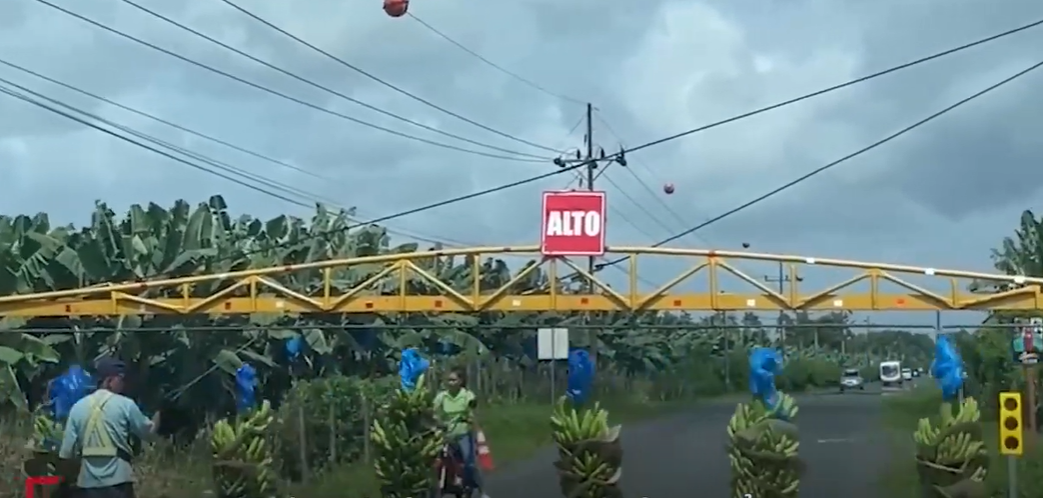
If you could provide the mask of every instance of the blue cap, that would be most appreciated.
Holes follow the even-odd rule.
[[[97,360],[95,364],[95,369],[97,376],[100,380],[112,377],[116,377],[125,374],[126,366],[124,362],[114,357],[106,356]]]

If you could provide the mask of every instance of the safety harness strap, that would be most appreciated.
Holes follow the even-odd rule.
[[[103,456],[116,457],[121,453],[113,442],[105,425],[104,407],[113,397],[113,393],[109,391],[98,391],[89,397],[90,407],[90,412],[81,437],[81,452],[84,457],[97,456]]]

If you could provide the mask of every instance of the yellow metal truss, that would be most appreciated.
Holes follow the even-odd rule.
[[[476,277],[463,289],[442,281],[423,268],[434,259],[450,256],[471,258],[476,267],[486,258],[525,255],[540,259],[538,246],[452,249],[337,260],[228,273],[119,284],[33,294],[0,297],[0,315],[20,317],[159,314],[325,313],[529,311],[761,310],[1020,310],[1043,309],[1040,291],[1043,279],[1038,278],[798,256],[743,252],[631,247],[609,247],[610,253],[629,256],[629,282],[625,289],[613,288],[567,258],[549,258],[527,268],[497,290],[482,289]],[[827,288],[807,292],[800,289],[800,282],[791,280],[783,294],[736,269],[734,262],[742,259],[786,263],[791,277],[807,266],[850,268],[858,274]],[[654,291],[641,293],[638,284],[639,263],[653,254],[691,261],[691,267]],[[544,267],[550,280],[557,282],[562,271],[593,283],[596,292],[588,294],[562,293],[558,284],[541,291],[515,295],[509,291],[537,268]],[[286,277],[302,271],[322,272],[322,289],[307,291],[291,288]],[[350,289],[337,291],[333,276],[337,269],[355,267],[370,277]],[[962,289],[961,279],[975,279],[1009,284],[1010,290],[988,294],[972,294]],[[945,280],[948,291],[940,294],[902,279],[899,275],[926,275]],[[678,285],[698,272],[708,272],[708,289],[695,293],[672,292]],[[752,287],[749,293],[722,292],[718,288],[721,272],[731,273]],[[425,280],[439,295],[410,294],[409,277]],[[886,280],[907,290],[903,293],[883,293],[878,286]],[[869,292],[850,292],[850,287],[861,281],[869,281]],[[219,289],[199,296],[204,287]]]

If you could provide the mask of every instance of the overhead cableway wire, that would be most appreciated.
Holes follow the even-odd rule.
[[[192,65],[261,91],[329,115],[337,117],[373,129],[410,140],[441,148],[479,156],[511,161],[534,163],[547,162],[547,158],[519,152],[507,150],[512,156],[495,154],[456,146],[419,137],[378,125],[338,112],[334,111],[278,91],[192,59],[129,34],[45,0],[34,0],[40,3],[114,35],[124,38]],[[483,147],[501,151],[500,148],[453,135],[453,137],[471,143],[476,143]],[[319,87],[331,93],[350,99],[324,87]],[[446,134],[440,130],[434,129],[437,133]],[[304,78],[294,77],[306,82]],[[427,125],[417,125],[423,127]]]
[[[454,118],[509,140],[549,152],[557,152],[557,150],[498,130],[440,106],[399,87],[362,69],[284,29],[241,6],[229,0],[219,0],[232,8],[288,38],[350,69],[375,82],[411,99]],[[121,0],[127,3],[135,5],[131,0]]]
[[[411,13],[406,14],[412,18],[422,26],[444,40],[489,66],[518,81],[540,92],[557,99],[570,102],[579,105],[585,106],[586,102],[558,93],[551,91],[535,82],[507,69],[483,56],[447,35],[430,24]]]
[[[815,176],[847,161],[888,143],[956,109],[1005,85],[1043,66],[1043,61],[1034,64],[1016,73],[930,115],[880,140],[803,175],[785,184],[697,225],[658,242],[651,247],[659,247],[706,227],[770,198]],[[600,269],[626,261],[630,257],[622,257],[597,266]]]
[[[228,163],[211,158],[192,150],[152,136],[130,127],[99,116],[33,90],[4,78],[0,77],[0,84],[17,89],[17,91],[0,86],[0,91],[8,95],[71,119],[72,115],[57,111],[28,96],[45,101],[138,138],[205,164],[210,167],[184,161],[179,161],[196,169],[293,205],[313,209],[318,201],[346,211],[350,210],[331,199],[319,196],[298,188],[242,169]],[[390,227],[385,227],[389,233],[397,234],[433,244],[448,245],[446,241],[459,246],[474,245],[466,242],[455,241],[445,238],[439,239]],[[81,119],[74,119],[78,122],[141,147],[141,144],[95,125],[90,124]],[[150,147],[143,147],[151,152],[158,152]],[[260,186],[249,183],[250,181],[260,184]]]

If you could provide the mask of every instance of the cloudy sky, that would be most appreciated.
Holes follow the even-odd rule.
[[[506,154],[437,134],[432,129],[503,149],[543,157],[548,151],[504,138],[413,100],[277,33],[218,0],[133,0],[148,8],[340,94],[428,127],[423,129],[273,71],[117,0],[47,0],[98,22],[330,112],[326,113],[226,78],[105,31],[34,0],[0,1],[0,59],[294,166],[290,169],[201,139],[2,66],[0,76],[82,109],[304,193],[282,195],[308,203],[321,198],[358,209],[360,216],[372,218],[552,171],[551,163],[512,161],[446,149],[358,124],[343,116],[426,140],[500,156]],[[595,141],[609,151],[662,137],[807,93],[1043,18],[1043,5],[1025,0],[939,0],[895,1],[808,0],[744,2],[677,0],[513,0],[485,3],[460,0],[413,0],[409,11],[474,51],[557,94],[596,104]],[[989,249],[1012,230],[1022,209],[1037,208],[1043,151],[1033,140],[1043,125],[1043,74],[1033,73],[914,132],[675,243],[679,247],[739,248],[746,241],[754,250],[974,270],[990,270]],[[629,173],[615,165],[602,177],[612,208],[608,238],[614,244],[647,245],[736,206],[798,176],[867,145],[1039,61],[1032,46],[1043,46],[1043,27],[867,83],[632,154]],[[236,0],[244,7],[367,72],[443,108],[505,134],[555,150],[582,145],[582,130],[569,134],[584,112],[582,105],[541,92],[493,68],[435,35],[410,17],[388,18],[377,0]],[[282,212],[305,216],[310,211],[143,149],[12,98],[0,94],[0,155],[8,188],[0,203],[3,214],[49,212],[55,221],[85,223],[96,198],[120,210],[133,203],[202,201],[215,192],[224,195],[234,211],[268,218]],[[538,240],[540,190],[564,188],[571,178],[566,174],[500,193],[388,222],[390,228],[430,238],[482,245],[531,244]],[[664,281],[679,262],[653,262],[645,267],[649,281]],[[741,267],[756,276],[773,270],[748,263]],[[659,193],[665,181],[677,185],[673,196]]]

